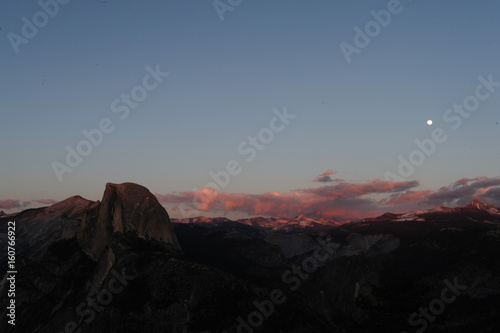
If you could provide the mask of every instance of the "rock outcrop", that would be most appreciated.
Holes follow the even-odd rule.
[[[175,249],[180,250],[180,246],[171,225],[170,219],[166,210],[149,190],[142,186],[133,183],[113,184],[108,182],[101,202],[92,209],[87,211],[83,219],[78,237],[83,249],[91,255],[94,259],[98,259],[109,244],[113,233],[132,234],[146,240],[153,240],[169,245]]]

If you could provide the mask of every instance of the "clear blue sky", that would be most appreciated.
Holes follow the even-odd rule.
[[[15,52],[9,34],[22,36],[23,16],[31,22],[41,9],[37,1],[3,1],[0,5],[1,124],[0,139],[0,200],[18,200],[20,210],[24,201],[43,199],[61,200],[76,193],[93,200],[100,199],[106,182],[137,182],[160,194],[200,189],[211,180],[209,172],[223,170],[229,160],[239,161],[242,171],[220,192],[254,194],[333,186],[337,183],[313,183],[312,179],[329,169],[344,183],[369,183],[383,178],[386,171],[397,173],[399,155],[406,157],[416,148],[414,140],[430,138],[433,129],[442,128],[448,137],[406,181],[419,181],[410,191],[434,191],[464,178],[498,178],[500,161],[500,88],[480,104],[478,109],[455,130],[443,118],[444,111],[474,94],[480,75],[500,81],[499,3],[495,1],[400,1],[399,14],[393,14],[390,22],[348,63],[339,45],[343,42],[354,45],[355,26],[362,28],[375,18],[369,12],[387,9],[389,1],[244,1],[220,18],[211,1],[73,1],[59,7],[59,11]],[[64,163],[67,145],[74,148],[85,138],[80,131],[97,128],[102,118],[109,118],[116,128],[70,173],[65,173],[60,183],[51,165],[54,161]],[[113,101],[142,83],[148,66],[157,67],[169,74],[123,121],[110,107]],[[296,117],[250,162],[237,149],[238,145],[268,126],[274,110],[285,108]],[[428,119],[435,121],[432,126],[425,125]]]

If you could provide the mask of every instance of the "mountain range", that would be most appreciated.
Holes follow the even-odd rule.
[[[107,183],[102,200],[94,202],[76,195],[50,206],[0,217],[0,241],[6,243],[8,221],[16,221],[16,326],[9,325],[6,321],[9,288],[6,251],[0,252],[0,304],[2,308],[0,328],[2,332],[244,332],[440,332],[498,332],[500,323],[500,209],[474,200],[465,207],[449,208],[444,207],[400,214],[386,213],[377,217],[344,223],[331,219],[315,219],[304,216],[292,218],[250,218],[233,221],[226,218],[206,218],[172,219],[151,192],[142,186],[133,183],[115,184]]]
[[[500,209],[491,205],[485,204],[477,200],[472,200],[467,206],[452,208],[440,206],[432,209],[395,214],[388,212],[376,217],[363,219],[359,221],[349,221],[341,222],[335,219],[321,218],[312,218],[302,215],[293,218],[255,217],[235,220],[233,221],[225,217],[217,217],[213,218],[201,216],[192,218],[171,219],[172,223],[178,223],[189,224],[194,223],[220,225],[229,222],[234,222],[246,225],[277,231],[303,231],[301,232],[327,230],[344,224],[360,222],[364,223],[372,221],[422,221],[430,220],[438,216],[444,219],[451,217],[455,217],[466,216],[472,219],[487,219],[498,220],[500,217]]]
[[[333,219],[321,218],[317,219],[309,218],[303,215],[292,218],[276,218],[272,217],[268,218],[262,217],[255,217],[236,220],[232,221],[224,217],[219,217],[211,218],[202,216],[193,218],[172,219],[172,223],[206,223],[218,225],[229,222],[234,222],[242,224],[276,231],[313,230],[315,231],[324,230],[341,225],[343,223]]]

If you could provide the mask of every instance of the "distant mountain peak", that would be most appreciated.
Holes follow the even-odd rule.
[[[496,208],[494,206],[486,204],[477,199],[475,199],[471,201],[468,206],[474,207],[481,210],[487,210],[492,208]]]
[[[449,207],[443,206],[439,206],[437,207],[433,210],[440,212],[446,212],[451,211],[454,209]]]
[[[263,217],[261,216],[244,218],[236,220],[231,220],[225,217],[218,217],[208,218],[203,216],[190,218],[172,219],[172,223],[185,224],[193,223],[196,224],[205,224],[222,225],[225,223],[237,223],[260,228],[269,229],[276,231],[311,230],[326,230],[341,225],[342,223],[336,220],[327,218],[310,218],[304,215],[300,215],[293,218],[289,218],[283,217],[279,218],[269,217]]]
[[[404,214],[398,214],[387,212],[383,213],[383,214],[373,218],[364,219],[367,220],[392,220],[398,218]]]
[[[96,202],[85,199],[78,195],[66,199],[58,202],[50,206],[45,209],[45,213],[49,215],[63,215],[69,218],[71,218],[75,216],[80,215],[87,209],[93,205]]]
[[[308,217],[302,214],[294,218],[294,220],[301,221],[313,221],[314,219]]]

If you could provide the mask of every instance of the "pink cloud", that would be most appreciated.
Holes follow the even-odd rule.
[[[473,179],[464,178],[435,191],[427,190],[415,190],[419,185],[419,181],[410,181],[396,182],[377,179],[360,183],[341,180],[334,184],[311,188],[303,188],[284,193],[275,191],[261,194],[227,193],[208,188],[197,191],[166,194],[156,194],[159,201],[165,204],[184,204],[190,210],[197,210],[203,212],[235,212],[250,215],[256,215],[282,217],[289,217],[302,214],[310,216],[343,219],[358,219],[377,215],[387,211],[397,212],[445,206],[467,205],[472,199],[478,199],[489,204],[500,206],[500,178],[477,177]],[[330,176],[329,171],[317,177]]]
[[[252,215],[275,216],[292,216],[303,214],[312,216],[345,219],[360,218],[383,212],[374,200],[370,200],[362,197],[369,194],[401,192],[419,185],[418,181],[395,182],[376,179],[365,183],[349,183],[342,181],[337,184],[315,188],[297,189],[288,193],[272,192],[260,194],[231,193],[219,192],[213,189],[205,188],[195,192],[185,192],[161,195],[157,194],[158,201],[165,203],[184,203],[189,204],[200,211],[212,211],[221,210],[225,212],[236,211]]]
[[[5,200],[0,200],[0,208],[3,209],[9,209],[18,208],[22,206],[20,203],[20,200],[14,200],[9,199]]]

